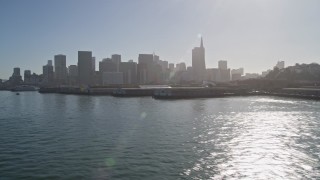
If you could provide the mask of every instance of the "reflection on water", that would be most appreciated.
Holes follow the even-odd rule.
[[[168,101],[158,101],[151,98],[124,98],[58,95],[54,94],[22,93],[19,97],[9,92],[0,92],[0,99],[0,178],[9,179],[114,179],[292,179],[320,179],[320,102],[283,98],[261,97],[250,97],[203,99]]]
[[[199,158],[196,160],[191,168],[185,169],[184,175],[198,179],[220,179],[224,178],[233,179],[239,179],[243,178],[256,179],[312,179],[320,177],[319,147],[319,127],[320,123],[319,114],[319,103],[314,104],[313,108],[309,109],[302,108],[315,101],[296,101],[285,99],[255,98],[249,98],[245,99],[236,99],[241,107],[236,107],[229,103],[234,112],[219,112],[220,115],[212,114],[208,115],[199,120],[197,124],[203,132],[197,132],[194,140],[200,144],[193,147],[195,153]],[[243,107],[246,111],[241,110]]]

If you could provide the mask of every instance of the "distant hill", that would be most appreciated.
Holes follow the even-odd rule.
[[[320,80],[320,65],[316,63],[311,63],[313,64],[297,64],[294,66],[290,66],[286,68],[282,69],[274,68],[271,72],[266,75],[265,79],[276,80],[298,81],[315,81],[319,82]]]

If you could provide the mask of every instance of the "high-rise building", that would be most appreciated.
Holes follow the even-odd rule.
[[[218,68],[221,70],[227,70],[228,69],[227,62],[226,60],[220,60],[218,63]]]
[[[66,60],[66,56],[61,54],[57,55],[54,56],[55,75],[55,79],[57,83],[61,84],[66,83],[67,77],[67,73]]]
[[[20,69],[21,68],[17,67],[13,69],[13,73],[9,80],[9,83],[13,86],[19,85],[19,84],[23,82],[22,80],[22,76],[20,74]]]
[[[160,59],[160,57],[159,56],[154,54],[153,59],[153,60],[157,65],[159,63]]]
[[[78,69],[77,65],[70,65],[68,68],[68,81],[70,85],[76,85],[78,81]]]
[[[203,82],[201,81],[205,80],[206,69],[205,58],[205,49],[203,45],[203,40],[201,37],[201,42],[200,47],[195,47],[192,51],[192,68],[194,72],[194,80],[198,82]]]
[[[96,58],[94,57],[92,57],[92,71],[95,72],[96,70]]]
[[[170,63],[169,66],[169,70],[172,71],[173,71],[175,67],[173,63]]]
[[[227,82],[231,80],[231,72],[229,68],[228,70],[227,61],[225,60],[221,60],[218,62],[219,78],[215,79],[218,81],[223,82]]]
[[[20,72],[20,68],[19,67],[15,67],[13,70],[13,75],[11,76],[21,76]]]
[[[242,68],[238,68],[240,69],[232,69],[231,72],[231,80],[236,81],[237,80],[241,80],[242,76],[244,73],[244,69]]]
[[[92,66],[92,52],[90,51],[78,51],[78,78],[80,85],[91,85],[92,83],[92,73],[93,75]]]
[[[187,69],[187,81],[193,81],[193,76],[194,78],[193,74],[193,70],[191,66],[188,66]]]
[[[31,74],[31,70],[25,70],[24,73],[24,82],[26,83],[30,82]]]
[[[47,65],[52,66],[53,66],[53,64],[52,60],[48,60],[48,61]]]
[[[161,66],[163,72],[166,72],[168,68],[168,61],[159,60],[158,64]]]
[[[161,71],[160,74],[160,78],[162,82],[158,82],[161,83],[162,83],[166,81],[167,83],[168,79],[170,73],[168,69],[168,61],[164,61],[159,59],[159,61],[155,62],[157,63],[155,64],[159,66]]]
[[[154,71],[153,73],[154,64],[155,64],[153,60],[154,59],[154,55],[152,54],[139,54],[138,61],[138,80],[140,84],[148,84],[153,82],[154,80]]]
[[[121,62],[120,65],[120,72],[124,73],[123,74],[123,83],[126,84],[137,84],[137,63],[135,62]]]
[[[121,72],[103,72],[102,77],[102,84],[105,85],[118,85],[123,84],[123,73]]]
[[[154,55],[152,54],[139,54],[138,60],[138,64],[143,64],[141,63],[148,64],[152,64],[153,62]]]
[[[68,73],[69,77],[77,77],[78,75],[78,69],[77,65],[70,65],[68,69]]]
[[[231,80],[231,74],[230,69],[219,69],[220,71],[221,82],[227,82]]]
[[[100,62],[99,63],[99,71],[102,75],[103,72],[117,72],[117,64],[114,62],[113,62],[111,58],[105,58]]]
[[[206,77],[207,75],[206,80],[208,81],[212,81],[219,82],[221,78],[220,77],[220,70],[217,68],[208,68],[206,71]]]
[[[187,65],[183,62],[176,64],[176,70],[179,71],[186,71],[187,70],[186,66]]]
[[[233,69],[231,70],[231,74],[238,74],[243,75],[244,73],[244,68],[241,68],[237,69]]]
[[[48,60],[48,61],[47,65],[43,66],[43,83],[45,84],[49,84],[53,83],[54,77],[54,72],[52,64],[52,60]]]
[[[283,61],[278,61],[275,67],[277,67],[279,69],[283,69],[285,66],[285,62]]]
[[[266,77],[271,71],[269,68],[267,71],[263,71],[261,75],[261,77]]]
[[[121,61],[121,55],[117,54],[114,54],[111,56],[112,62],[116,64],[116,72],[119,72],[119,68]]]
[[[137,66],[137,79],[139,84],[147,84],[147,64],[143,63],[138,63]]]
[[[246,73],[244,77],[242,78],[245,79],[255,79],[260,77],[261,76],[257,73]]]

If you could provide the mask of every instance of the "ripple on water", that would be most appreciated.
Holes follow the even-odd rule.
[[[219,179],[223,178],[232,179],[246,178],[253,179],[309,179],[320,177],[318,149],[319,129],[319,120],[314,120],[312,116],[314,112],[308,112],[307,108],[299,111],[275,111],[273,106],[271,111],[260,111],[251,110],[259,107],[248,107],[248,112],[226,112],[224,115],[215,117],[209,114],[207,117],[213,119],[209,125],[206,117],[197,120],[199,125],[203,132],[199,131],[195,133],[194,139],[201,144],[193,149],[198,158],[191,168],[185,169],[184,174],[189,177],[193,177],[201,179],[206,178]],[[263,98],[252,104],[262,103],[263,109],[267,108],[266,103],[276,103],[280,106],[288,104],[298,106],[298,103],[287,100],[276,100]],[[202,123],[208,123],[203,125]]]
[[[288,98],[248,97],[205,99],[174,101],[157,101],[151,98],[124,98],[80,96],[50,95],[41,95],[37,93],[23,93],[19,96],[11,96],[9,92],[0,92],[0,100],[6,104],[1,104],[0,113],[0,178],[17,179],[197,179],[320,179],[320,153],[320,103],[316,101],[307,101],[293,100]]]

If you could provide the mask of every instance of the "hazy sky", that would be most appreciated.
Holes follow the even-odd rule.
[[[156,53],[161,59],[176,63],[184,61],[191,66],[191,49],[200,44],[199,36],[203,35],[206,52],[206,61],[207,67],[217,67],[217,61],[223,59],[228,61],[228,66],[232,68],[244,67],[245,72],[260,72],[273,67],[278,60],[284,60],[287,64],[320,62],[320,0],[314,0],[161,0],[9,0],[0,0],[0,78],[7,79],[12,73],[12,67],[21,67],[22,73],[26,68],[41,74],[43,65],[56,54],[65,54],[67,58],[67,65],[77,64],[77,50],[91,50],[98,61],[113,54],[121,54],[123,62],[132,59],[137,62],[138,53]]]

